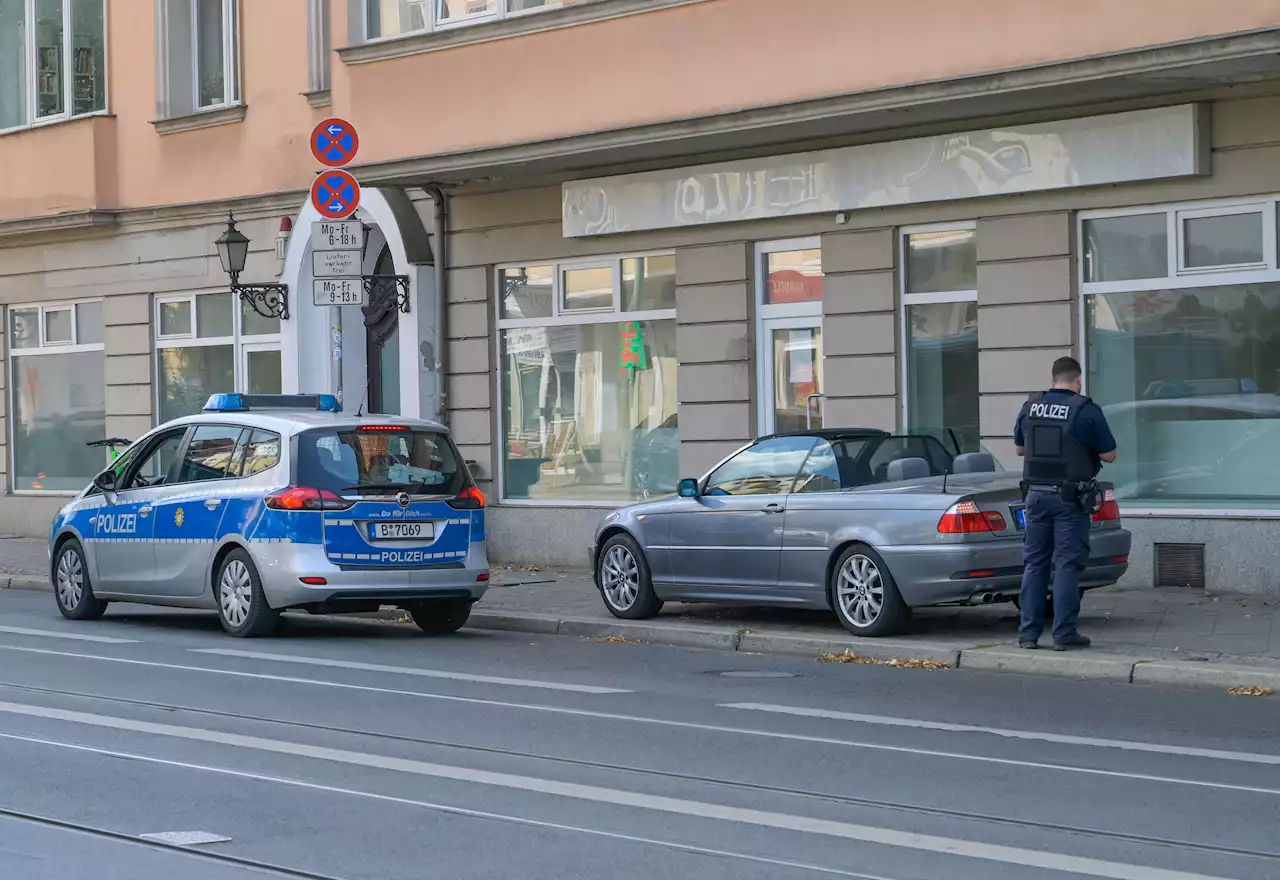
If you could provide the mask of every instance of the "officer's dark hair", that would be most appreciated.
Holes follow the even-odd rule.
[[[1052,374],[1054,382],[1071,382],[1082,376],[1082,369],[1080,364],[1075,358],[1069,357],[1061,357],[1054,362],[1052,369]]]

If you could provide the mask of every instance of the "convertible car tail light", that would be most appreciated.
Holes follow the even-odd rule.
[[[292,487],[282,491],[266,496],[265,501],[267,507],[274,510],[301,511],[344,510],[353,506],[355,502],[345,499],[330,491],[306,487]]]
[[[975,503],[970,501],[962,501],[952,506],[942,517],[938,524],[938,531],[943,534],[956,534],[1002,532],[1006,529],[1005,519],[997,512],[988,512],[980,511]]]
[[[1097,522],[1116,521],[1121,519],[1119,506],[1113,489],[1106,489],[1101,507],[1092,515],[1092,521]]]

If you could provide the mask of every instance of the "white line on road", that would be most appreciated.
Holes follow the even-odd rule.
[[[107,644],[136,644],[139,640],[124,639],[58,631],[50,631],[11,626],[0,626],[0,633],[74,640]]]
[[[764,738],[887,752],[1078,774],[1278,796],[1280,789],[1100,769],[1077,766],[863,742],[833,737],[807,735],[749,728],[741,728],[563,707],[429,693],[321,680],[236,671],[209,667],[196,667],[122,658],[0,645],[1,650],[176,670],[283,683],[314,686],[500,708],[540,712],[632,724],[644,724],[713,733]]]
[[[259,774],[225,768],[158,758],[153,756],[124,752],[12,734],[0,734],[0,738],[147,763],[201,771],[264,782],[421,808],[447,814],[505,822],[531,827],[577,833],[626,842],[644,844],[696,854],[715,856],[860,880],[890,880],[885,877],[824,866],[698,846],[679,842],[648,838],[591,828],[465,808],[436,803],[308,782],[291,778]]]
[[[951,732],[988,734],[999,737],[1102,748],[1280,766],[1280,755],[1243,752],[1078,736],[910,719],[791,706],[754,703],[719,704],[720,708],[754,711],[795,716],[846,721],[874,725]]]
[[[260,751],[548,795],[611,805],[783,830],[967,858],[1117,880],[1224,880],[1206,875],[1129,864],[797,815],[743,808],[597,786],[312,745],[225,732],[0,701],[0,712],[90,726],[256,750]]]
[[[441,679],[601,695],[631,693],[629,690],[613,688],[491,676],[457,672],[433,670],[331,659],[215,648],[211,649],[187,649],[194,653],[323,667],[398,674],[428,678]]]

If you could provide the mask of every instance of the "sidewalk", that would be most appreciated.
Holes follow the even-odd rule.
[[[1087,594],[1079,627],[1094,640],[1094,648],[1082,652],[1024,651],[1016,649],[1017,617],[1012,604],[919,610],[909,633],[889,639],[862,639],[851,636],[826,612],[669,603],[658,618],[646,621],[619,621],[606,612],[589,572],[494,566],[490,591],[472,612],[471,627],[646,642],[753,653],[817,657],[848,652],[870,661],[930,660],[946,666],[1181,686],[1264,687],[1280,692],[1280,598],[1141,588],[1108,588]],[[0,537],[0,588],[48,589],[47,559],[43,540]]]

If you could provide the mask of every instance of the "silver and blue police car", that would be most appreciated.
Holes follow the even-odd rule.
[[[99,619],[110,601],[215,609],[226,632],[237,637],[271,634],[282,611],[296,608],[314,613],[360,612],[391,605],[405,609],[421,629],[434,635],[458,630],[488,586],[484,499],[444,425],[396,417],[343,415],[337,400],[329,395],[214,394],[202,413],[165,423],[136,441],[55,517],[50,534],[51,573],[58,609],[69,619]]]

